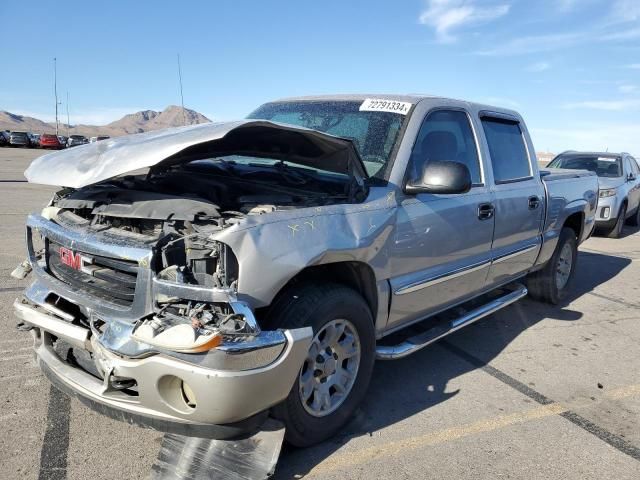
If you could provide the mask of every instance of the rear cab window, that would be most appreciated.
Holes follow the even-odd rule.
[[[481,121],[489,150],[495,183],[500,184],[528,180],[532,178],[532,169],[523,133],[517,120],[513,120],[488,116],[482,116]]]

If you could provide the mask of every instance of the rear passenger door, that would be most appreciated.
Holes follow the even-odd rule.
[[[539,252],[541,244],[540,230],[544,211],[545,193],[541,180],[532,162],[535,162],[534,152],[530,152],[519,119],[508,115],[482,113],[481,118],[482,128],[490,155],[494,181],[493,189],[494,195],[495,225],[492,248],[492,262],[487,281],[488,285],[496,285],[505,283],[533,266]]]

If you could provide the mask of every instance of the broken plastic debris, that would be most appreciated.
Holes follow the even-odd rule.
[[[283,442],[285,429],[281,422],[269,418],[257,433],[246,438],[231,440],[214,440],[181,436],[172,434],[165,434],[158,457],[152,468],[151,479],[191,480],[221,478],[232,480],[263,480],[271,477],[274,473]]]
[[[18,279],[23,279],[31,273],[32,269],[31,265],[29,260],[25,259],[22,263],[15,268],[11,273],[11,277]]]

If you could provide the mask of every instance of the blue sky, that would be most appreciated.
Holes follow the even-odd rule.
[[[181,54],[185,104],[215,120],[243,117],[262,102],[279,97],[304,94],[364,92],[426,93],[497,104],[517,109],[526,117],[537,150],[592,149],[628,150],[640,156],[640,0],[447,0],[365,1],[325,0],[321,2],[224,0],[201,2],[106,2],[99,6],[83,2],[24,2],[17,8],[7,8],[9,0],[0,3],[2,59],[0,66],[0,109],[50,120],[53,116],[52,59],[58,57],[58,88],[63,103],[69,91],[71,123],[106,123],[139,109],[160,109],[180,102],[175,55]]]

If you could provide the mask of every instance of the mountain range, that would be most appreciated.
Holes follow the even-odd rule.
[[[183,107],[171,105],[162,111],[146,110],[126,115],[120,119],[103,126],[87,125],[81,124],[68,126],[63,123],[59,123],[59,135],[74,134],[89,136],[107,135],[112,137],[149,131],[172,127],[210,122],[208,118],[196,111],[185,108],[183,113]],[[0,111],[0,130],[23,131],[39,134],[44,133],[55,133],[55,122],[45,122],[36,118],[15,114],[5,111]]]

